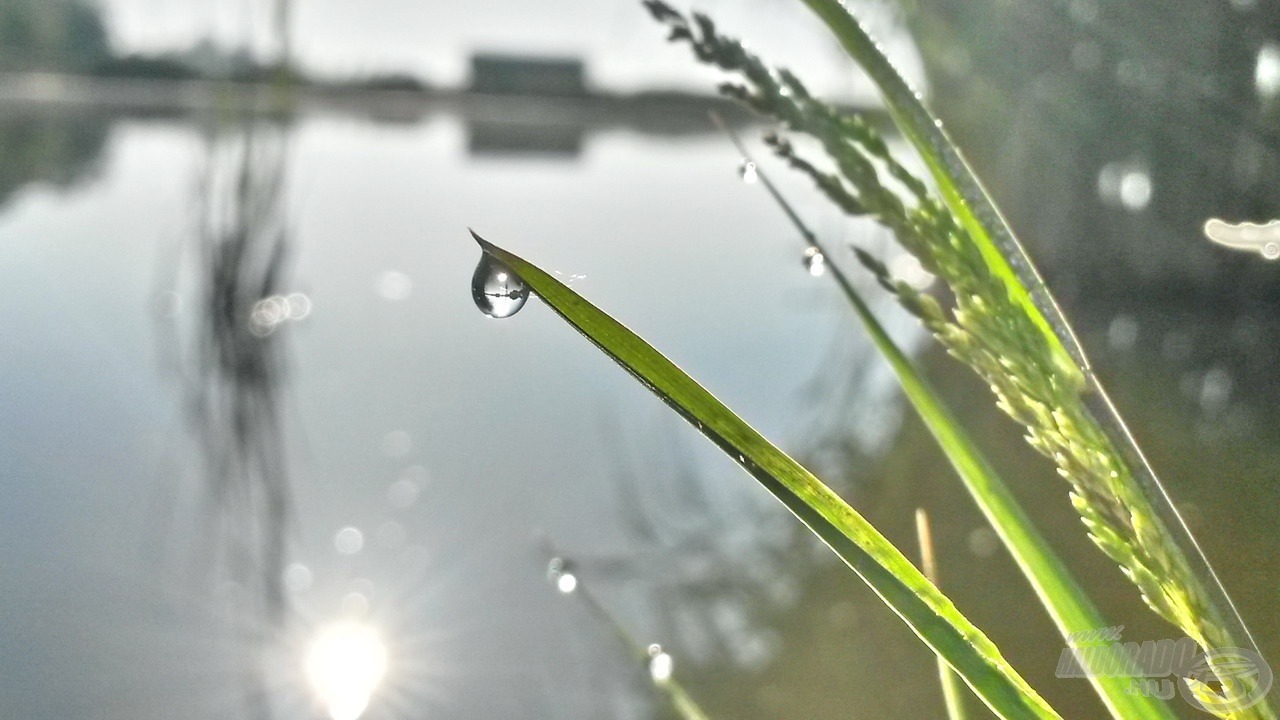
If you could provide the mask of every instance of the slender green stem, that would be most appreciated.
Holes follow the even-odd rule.
[[[806,225],[791,205],[782,195],[767,173],[756,162],[738,134],[724,122],[718,112],[710,111],[708,115],[714,125],[726,135],[745,161],[752,163],[756,168],[757,177],[762,185],[787,216],[790,221],[800,234],[808,246],[823,251],[818,238]]]
[[[580,577],[576,577],[574,586],[567,593],[576,596],[594,617],[603,625],[608,628],[619,642],[633,658],[647,666],[652,659],[647,645],[643,644],[623,626],[590,590]],[[674,708],[684,720],[710,720],[710,718],[693,699],[674,676],[660,680],[653,678],[653,683],[664,695]],[[558,557],[554,561],[565,562]]]

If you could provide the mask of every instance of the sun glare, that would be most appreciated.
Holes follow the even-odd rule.
[[[325,705],[332,720],[356,720],[367,708],[370,698],[385,674],[387,663],[386,649],[377,632],[366,624],[343,622],[324,627],[316,635],[309,648],[305,661],[306,676],[318,698]]]

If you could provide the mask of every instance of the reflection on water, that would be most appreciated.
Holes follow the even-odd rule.
[[[282,395],[286,384],[282,326],[305,319],[311,312],[311,299],[285,287],[291,235],[284,194],[289,153],[286,128],[251,118],[242,123],[217,125],[202,134],[202,165],[194,190],[191,226],[164,271],[174,307],[160,322],[161,347],[181,384],[189,430],[195,446],[192,459],[205,484],[202,518],[205,545],[199,563],[212,578],[240,589],[243,601],[231,609],[230,623],[243,643],[247,666],[243,674],[246,716],[269,719],[275,702],[264,683],[269,672],[259,665],[282,631],[288,606],[284,589],[293,504],[283,423]]]
[[[518,124],[506,122],[497,122],[481,119],[469,125],[468,152],[474,156],[497,155],[532,155],[561,156],[571,158],[578,156],[582,151],[583,133],[580,127],[536,124]]]
[[[28,184],[42,184],[61,189],[69,189],[92,178],[106,143],[109,127],[101,118],[90,114],[40,112],[17,106],[0,104],[0,188],[0,208],[4,207],[16,193]]]
[[[758,488],[583,342],[493,265],[477,270],[471,223],[577,282],[574,287],[618,315],[840,489],[899,545],[912,546],[914,508],[928,507],[946,587],[1068,717],[1095,716],[1087,690],[1052,678],[1060,650],[1045,619],[1007,611],[1035,602],[916,421],[904,417],[894,383],[819,270],[846,267],[845,239],[877,252],[905,279],[928,283],[879,233],[828,215],[806,184],[765,165],[809,224],[833,242],[829,254],[797,263],[794,233],[759,188],[735,178],[736,154],[697,109],[621,104],[573,112],[528,100],[507,124],[516,99],[476,98],[370,109],[336,102],[279,119],[217,125],[195,114],[146,120],[124,115],[0,121],[7,243],[47,233],[54,241],[29,251],[60,274],[100,232],[115,252],[157,256],[158,220],[125,212],[138,166],[174,185],[199,177],[192,196],[156,215],[196,217],[177,254],[162,244],[158,272],[164,316],[159,324],[93,306],[95,286],[122,293],[141,271],[107,266],[65,291],[78,309],[77,343],[95,337],[95,325],[120,324],[101,344],[128,348],[158,336],[168,376],[104,361],[100,377],[14,374],[48,398],[67,382],[92,411],[99,382],[137,387],[132,403],[181,409],[195,442],[181,461],[204,480],[201,573],[233,581],[246,601],[232,628],[246,644],[277,644],[276,652],[252,654],[249,716],[308,717],[317,694],[333,715],[372,717],[653,717],[652,681],[673,671],[714,717],[761,717],[932,716],[941,707],[931,658],[884,608]],[[1268,654],[1280,652],[1272,600],[1280,577],[1264,530],[1278,526],[1276,267],[1212,247],[1199,236],[1203,219],[1228,207],[1280,216],[1256,194],[1243,206],[1231,184],[1201,182],[1188,207],[1165,213],[1176,173],[1154,140],[1134,154],[1131,135],[1092,145],[1031,121],[1005,145],[976,155],[1059,291],[1108,384],[1193,523]],[[1050,472],[992,410],[984,389],[938,353],[862,279],[901,344],[914,350],[1118,624],[1135,640],[1162,637],[1115,568],[1088,545]],[[552,538],[576,562],[551,571],[559,593],[587,588],[645,644],[660,643],[647,668],[625,663],[614,643],[546,586],[539,536]],[[148,493],[141,450],[77,470],[87,484],[112,468],[121,493]],[[1235,154],[1195,154],[1206,175],[1234,172]],[[16,469],[51,462],[36,443],[13,451]],[[117,428],[85,424],[71,441],[91,448]],[[1046,148],[1073,148],[1047,175],[1032,171]],[[214,630],[173,619],[187,643],[205,643]],[[7,304],[29,308],[37,290],[9,282]],[[1267,153],[1251,178],[1274,187],[1280,170]],[[74,506],[48,512],[68,528],[88,523]],[[386,672],[356,677],[341,665],[355,656]],[[1083,65],[1112,63],[1108,53],[1067,48]],[[77,656],[43,638],[54,661],[79,669]],[[474,311],[476,296],[499,315],[519,318],[493,324]],[[172,717],[172,706],[155,699],[147,717]],[[243,712],[219,709],[191,708],[193,718]],[[123,558],[135,551],[108,538],[102,544]],[[54,344],[57,323],[30,332]],[[172,651],[140,638],[137,653]],[[163,677],[177,688],[215,684]],[[36,698],[59,688],[33,685]],[[159,622],[135,609],[134,622]]]
[[[308,649],[305,664],[307,678],[326,709],[331,720],[356,720],[364,713],[373,694],[387,670],[387,651],[376,630],[360,623],[344,622],[326,627],[319,631]]]
[[[197,192],[197,225],[186,250],[193,258],[196,298],[190,339],[176,338],[175,348],[189,348],[185,378],[188,414],[202,451],[209,491],[211,533],[219,539],[218,563],[262,600],[265,617],[278,623],[285,607],[281,588],[291,503],[282,429],[281,396],[285,376],[280,336],[274,333],[281,323],[308,315],[310,302],[300,293],[283,294],[290,233],[282,195],[288,158],[286,137],[282,128],[251,123],[206,137],[206,163]]]

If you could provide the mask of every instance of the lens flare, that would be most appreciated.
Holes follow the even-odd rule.
[[[367,707],[371,696],[381,681],[387,669],[387,650],[374,628],[359,623],[343,622],[322,628],[310,645],[305,661],[306,676],[318,698],[327,709],[331,720],[357,720]]]

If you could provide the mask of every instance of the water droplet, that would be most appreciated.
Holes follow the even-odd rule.
[[[968,535],[967,542],[970,551],[977,557],[986,558],[993,556],[1000,546],[1000,540],[992,529],[984,527],[973,529]]]
[[[825,274],[826,270],[826,260],[824,254],[815,247],[810,247],[805,250],[803,258],[805,268],[812,277],[819,277]]]
[[[1141,164],[1134,162],[1128,163],[1109,163],[1103,167],[1099,174],[1098,183],[1098,190],[1101,198],[1110,205],[1122,207],[1132,212],[1138,212],[1144,210],[1150,202],[1153,194],[1152,182],[1149,174]]]
[[[395,509],[403,510],[413,506],[417,502],[421,489],[418,483],[411,479],[402,477],[391,484],[387,491],[387,498],[390,505]]]
[[[1191,398],[1195,398],[1201,385],[1199,376],[1194,372],[1189,371],[1183,374],[1179,382],[1179,389],[1182,395]]]
[[[517,313],[526,303],[529,293],[529,288],[511,269],[488,253],[483,252],[472,279],[472,295],[477,307],[486,315],[493,318],[507,318]]]
[[[800,590],[796,580],[780,575],[768,583],[767,591],[770,598],[775,604],[784,607],[788,607],[795,604],[799,600]]]
[[[1071,51],[1070,58],[1073,65],[1076,69],[1083,71],[1092,71],[1098,69],[1102,63],[1102,53],[1097,43],[1089,40],[1082,40],[1074,45]]]
[[[386,300],[396,302],[405,300],[411,295],[413,286],[411,279],[406,274],[396,271],[387,271],[382,273],[377,277],[375,285],[377,293]]]
[[[1208,371],[1203,378],[1200,390],[1200,403],[1203,410],[1209,413],[1218,413],[1225,409],[1231,396],[1232,386],[1232,380],[1228,372],[1223,368],[1219,366]]]
[[[572,594],[578,587],[578,581],[571,562],[565,559],[557,557],[552,559],[548,566],[547,575],[548,579],[558,591],[564,594]]]
[[[759,178],[759,172],[755,163],[749,160],[743,160],[739,167],[738,172],[742,180],[748,184],[753,184],[757,182]]]
[[[1090,24],[1097,21],[1099,14],[1099,9],[1095,0],[1075,0],[1070,5],[1070,13],[1073,19],[1082,24]]]
[[[853,601],[845,600],[841,600],[836,602],[828,609],[827,614],[828,621],[837,628],[844,629],[851,628],[857,624],[859,617],[859,611],[857,606]]]
[[[389,550],[394,550],[402,546],[406,539],[406,532],[402,524],[393,521],[387,521],[378,527],[376,534],[376,538],[379,545],[383,548]]]
[[[649,659],[648,666],[651,678],[656,683],[660,685],[669,681],[673,675],[674,663],[672,656],[665,652],[659,644],[652,644],[648,647]]]
[[[369,600],[365,595],[359,592],[349,592],[341,598],[340,605],[341,613],[346,616],[353,617],[360,617],[366,615],[369,609]]]
[[[1169,331],[1164,338],[1162,344],[1162,352],[1166,360],[1175,363],[1185,363],[1191,358],[1194,345],[1194,338],[1184,330],[1175,329]]]
[[[1262,334],[1260,324],[1252,315],[1242,315],[1236,319],[1231,332],[1232,341],[1236,346],[1248,350],[1256,348],[1262,339]]]
[[[958,44],[951,44],[945,50],[944,61],[944,69],[954,77],[965,77],[970,73],[972,66],[972,60],[968,50]],[[919,93],[913,90],[913,95],[919,95]],[[922,97],[915,98],[922,101]]]
[[[283,576],[283,582],[286,589],[292,593],[301,593],[305,592],[311,588],[313,583],[313,575],[311,570],[305,565],[301,563],[293,563],[286,567]]]
[[[1254,79],[1256,92],[1262,100],[1270,100],[1280,96],[1280,43],[1269,41],[1262,45],[1257,54]]]
[[[1128,315],[1117,315],[1109,325],[1107,333],[1108,343],[1112,349],[1119,351],[1127,351],[1133,348],[1137,340],[1139,329],[1137,321]]]
[[[395,458],[400,458],[409,454],[412,449],[412,438],[407,431],[400,430],[396,430],[388,433],[384,436],[381,442],[381,447],[382,453],[388,457]]]
[[[1209,239],[1226,247],[1239,250],[1257,250],[1264,259],[1271,261],[1280,259],[1280,221],[1274,220],[1263,226],[1247,222],[1236,225],[1214,218],[1207,221],[1204,227],[1204,232]]]
[[[289,319],[290,315],[289,305],[285,298],[276,295],[261,299],[255,302],[250,311],[249,324],[251,332],[260,337],[265,337],[273,333],[279,325]]]
[[[310,298],[306,294],[296,292],[290,294],[284,298],[288,308],[288,316],[290,320],[301,320],[307,318],[310,314],[313,308],[313,304]]]
[[[586,274],[575,273],[567,275],[558,270],[553,273],[560,278],[561,278],[564,283],[569,286],[573,286],[574,282],[587,278]]]
[[[1133,89],[1141,89],[1148,81],[1148,71],[1142,62],[1131,57],[1121,59],[1117,62],[1115,70],[1116,81],[1123,87]]]
[[[897,255],[889,260],[888,267],[890,274],[917,290],[926,290],[934,283],[935,277],[925,269],[914,255],[905,252]]]
[[[415,464],[405,467],[399,475],[399,479],[411,481],[420,487],[425,487],[431,479],[427,470],[424,466]]]
[[[1152,193],[1152,188],[1149,176],[1144,171],[1133,171],[1125,174],[1121,180],[1119,196],[1122,204],[1131,211],[1143,210],[1149,203]]]
[[[177,317],[182,311],[183,304],[181,295],[175,291],[167,291],[161,293],[155,298],[156,306],[156,310],[160,317],[169,318]]]
[[[311,313],[312,305],[310,299],[303,293],[293,293],[287,296],[274,295],[260,299],[253,304],[249,313],[249,329],[254,335],[265,338],[275,332],[277,328],[286,322],[305,319]]]
[[[344,555],[353,555],[359,552],[363,548],[364,542],[363,534],[357,528],[348,526],[341,529],[334,535],[334,546],[337,551]]]

